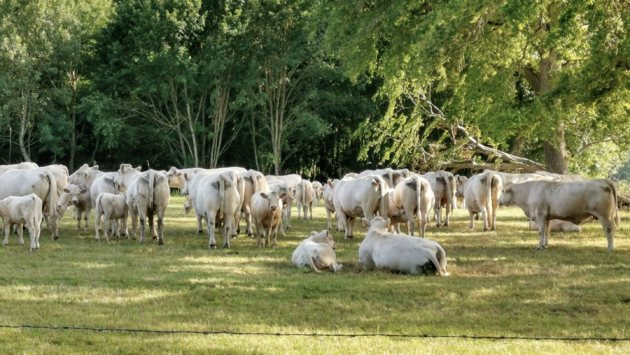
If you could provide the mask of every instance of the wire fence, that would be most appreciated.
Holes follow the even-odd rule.
[[[259,336],[277,336],[284,337],[288,336],[299,337],[334,337],[349,338],[372,337],[401,338],[455,338],[477,340],[521,340],[544,341],[589,341],[612,342],[621,342],[630,341],[630,338],[592,337],[584,337],[580,338],[572,337],[505,336],[463,335],[410,334],[367,333],[363,334],[343,334],[321,333],[289,333],[255,332],[211,331],[173,330],[163,330],[120,328],[101,328],[66,326],[49,326],[27,325],[0,325],[0,328],[22,329],[63,330],[79,331],[112,332],[146,333],[161,334],[184,334],[207,335]]]

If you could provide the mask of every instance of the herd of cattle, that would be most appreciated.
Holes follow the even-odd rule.
[[[337,271],[343,267],[336,263],[335,244],[329,232],[332,228],[332,213],[336,214],[336,230],[345,233],[345,239],[353,238],[354,219],[361,218],[368,232],[359,249],[359,263],[417,274],[430,269],[447,276],[445,251],[437,242],[424,239],[431,209],[437,227],[448,226],[451,211],[457,207],[457,198],[463,198],[462,208],[469,210],[471,229],[477,217],[483,222],[483,230],[495,230],[498,206],[518,206],[526,213],[532,229],[537,228],[541,237],[537,249],[547,248],[550,230],[579,231],[579,224],[589,219],[598,219],[608,240],[608,251],[613,251],[615,228],[620,224],[615,183],[605,179],[588,180],[576,175],[561,175],[539,172],[532,174],[512,174],[488,170],[469,178],[441,171],[421,175],[405,169],[368,170],[324,183],[311,182],[296,175],[272,176],[238,167],[211,169],[200,168],[141,171],[140,167],[122,164],[116,172],[103,172],[86,164],[70,175],[63,164],[38,167],[34,162],[0,166],[0,215],[4,222],[6,246],[11,226],[16,225],[20,244],[24,244],[22,234],[23,225],[29,229],[32,250],[38,248],[42,218],[49,222],[54,240],[59,237],[57,222],[72,205],[79,230],[84,219],[86,231],[91,210],[95,212],[95,239],[100,240],[100,229],[106,238],[109,229],[119,237],[123,234],[134,239],[140,221],[140,243],[145,241],[147,218],[150,233],[160,244],[164,243],[164,215],[170,199],[170,188],[178,188],[186,198],[184,206],[186,214],[194,210],[198,223],[198,232],[202,233],[204,219],[209,237],[208,248],[216,248],[215,230],[219,227],[224,247],[229,248],[231,239],[239,233],[240,218],[246,219],[246,235],[257,236],[259,247],[277,246],[277,235],[290,227],[292,204],[297,204],[298,218],[312,219],[312,206],[323,197],[329,228],[320,233],[314,232],[295,249],[292,260],[296,266]],[[409,235],[401,235],[400,224],[406,224]],[[132,233],[127,230],[127,219],[131,215]],[[416,231],[416,219],[420,238],[413,237]]]

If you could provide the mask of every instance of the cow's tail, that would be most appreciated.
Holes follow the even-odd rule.
[[[224,218],[225,210],[225,205],[224,207],[225,201],[225,182],[226,178],[222,175],[219,175],[220,179],[219,180],[219,196],[220,200],[218,213],[219,217],[220,218]]]
[[[253,193],[260,191],[257,178],[256,171],[252,169],[250,169],[249,172],[250,176],[252,179],[253,189]]]
[[[310,252],[307,251],[307,259],[310,266],[315,272],[321,272],[317,268],[314,261],[314,257],[312,256]]]
[[[49,197],[49,217],[52,221],[56,221],[57,216],[56,212],[56,208],[57,186],[56,181],[52,173],[48,169],[44,169],[44,173],[49,181],[49,189],[48,193]]]
[[[438,246],[437,258],[439,261],[440,268],[439,272],[441,276],[448,276],[449,274],[446,270],[447,263],[446,254],[443,248],[439,245]]]
[[[99,194],[96,200],[94,208],[95,228],[98,228],[100,221],[101,214],[103,210],[102,205],[102,201],[103,195]]]
[[[149,169],[148,172],[148,190],[149,188],[148,195],[148,206],[150,210],[153,210],[154,196],[155,173],[153,169]]]
[[[611,187],[614,199],[614,213],[613,220],[615,224],[615,227],[620,227],[620,217],[618,211],[618,201],[617,190],[615,185],[614,182],[610,181],[611,180],[606,180],[606,183]]]
[[[492,218],[491,218],[493,210],[492,197],[492,180],[494,177],[493,173],[488,172],[486,176],[486,180],[487,198],[486,204],[487,216],[486,215],[487,220],[487,224],[489,229],[493,229],[492,228],[491,224]]]
[[[448,203],[451,207],[451,209],[456,209],[455,200],[453,194],[452,185],[448,175],[446,171],[440,171],[439,173],[443,178],[445,182],[447,191],[447,197]]]
[[[433,253],[429,253],[429,258],[438,272],[441,276],[444,276],[442,271],[441,268],[440,262],[439,262],[437,257]]]
[[[302,201],[301,202],[303,207],[303,209],[306,204],[306,184],[305,180],[302,180],[301,183],[302,197]]]
[[[416,182],[417,207],[417,214],[418,224],[420,229],[418,234],[422,237],[424,237],[422,234],[422,212],[421,208],[423,199],[424,201],[424,196],[426,192],[422,185],[422,182],[419,176],[415,175],[414,179]],[[408,217],[409,223],[415,223],[412,215],[410,219]]]
[[[387,219],[389,215],[389,193],[387,185],[385,181],[381,177],[377,177],[379,186],[380,194],[380,206],[379,211],[381,215],[382,218]]]
[[[388,169],[388,174],[390,183],[392,184],[391,188],[395,188],[393,178],[393,169],[389,168]]]

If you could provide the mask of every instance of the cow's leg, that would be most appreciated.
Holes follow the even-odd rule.
[[[312,201],[309,205],[309,212],[310,216],[309,219],[312,220],[313,220],[313,216],[312,211],[313,207],[313,203]]]
[[[297,219],[300,220],[301,218],[301,212],[304,207],[304,211],[305,210],[304,206],[299,202],[299,199],[297,203],[296,202],[298,216]],[[306,220],[306,215],[305,218]]]
[[[273,247],[275,249],[277,249],[277,232],[278,228],[277,226],[274,228],[270,228],[270,234],[274,233],[273,234],[274,236]]]
[[[425,237],[426,229],[427,226],[430,222],[430,209],[429,209],[424,213],[421,212],[421,221],[418,222],[421,223],[419,227],[420,231],[420,237],[424,238]]]
[[[32,251],[37,248],[36,247],[36,234],[33,221],[34,221],[34,218],[28,218],[26,223],[29,230],[30,242],[30,251]]]
[[[287,198],[286,217],[286,228],[287,230],[290,229],[290,221],[292,205],[293,200],[288,197]],[[283,235],[284,237],[284,234]]]
[[[468,208],[469,213],[470,217],[470,223],[469,228],[473,229],[475,228],[474,221],[475,217],[475,213],[473,212],[472,208]]]
[[[229,241],[231,234],[233,225],[231,221],[229,224],[226,220],[222,228],[222,233],[224,240],[223,248],[230,248]]]
[[[91,208],[88,208],[88,209],[84,211],[85,229],[87,231],[89,227],[88,224],[88,220],[91,213]]]
[[[7,219],[6,221],[3,217],[3,224],[5,233],[5,237],[3,242],[3,246],[8,244],[9,236],[11,227],[10,222],[9,224]]]
[[[492,231],[496,231],[496,222],[498,205],[495,200],[495,202],[491,202],[492,204],[493,209],[491,210],[493,211],[492,216],[492,224],[491,229]]]
[[[23,235],[24,231],[24,225],[22,224],[18,224],[17,230],[19,239],[19,245],[22,246],[24,245]]]
[[[138,212],[138,216],[140,224],[140,235],[141,233],[140,239],[140,243],[144,243],[146,240],[145,236],[146,230],[146,212],[144,211],[139,210]]]
[[[206,225],[208,232],[209,240],[208,245],[209,249],[216,249],[215,232],[215,226],[216,222],[214,214],[208,214],[208,218],[206,218]]]
[[[479,207],[480,207],[483,224],[483,231],[487,231],[488,229],[489,222],[490,216],[489,217],[488,212],[487,205],[484,203],[479,203]]]
[[[81,230],[81,219],[82,211],[77,208],[77,216],[76,220],[77,222],[77,226],[75,230]]]
[[[95,222],[94,220],[95,226],[95,239],[96,241],[100,240],[99,231],[101,223],[100,221],[101,217],[101,216],[95,214]]]
[[[347,230],[348,232],[347,223],[347,218],[348,218],[344,211],[342,211],[339,208],[336,212],[336,216],[337,220],[340,230],[339,230],[341,233],[342,229],[345,233],[345,239],[349,238],[348,237]]]
[[[113,220],[111,218],[111,211],[106,211],[104,212],[103,219],[103,224],[104,228],[101,230],[103,230],[103,234],[106,241],[109,241],[108,236],[108,230],[110,225]],[[112,236],[115,232],[115,230],[112,230]]]
[[[438,229],[441,225],[441,214],[440,203],[438,199],[436,197],[436,202],[434,206],[434,218],[436,222],[436,226]]]
[[[148,210],[147,213],[149,223],[150,231],[153,240],[158,239],[158,235],[155,226],[154,219],[155,215],[155,211],[151,210]]]
[[[251,218],[251,210],[249,206],[245,208],[244,214],[245,212],[246,230],[246,234],[251,237],[253,237],[252,223]]]
[[[551,226],[551,222],[549,219],[545,224],[545,233],[544,248],[547,248],[548,246],[548,241],[550,233]]]
[[[415,227],[414,216],[414,208],[413,203],[403,203],[403,208],[407,217],[409,225],[409,232],[411,236],[414,236]],[[400,229],[398,226],[398,232],[400,235]],[[421,206],[417,206],[418,209]]]
[[[354,223],[355,217],[348,217],[347,220],[346,231],[346,235],[345,239],[350,239],[354,238],[353,233]]]
[[[539,241],[539,245],[535,248],[538,250],[542,250],[545,246],[545,237],[546,239],[545,232],[546,234],[547,217],[545,214],[537,213],[536,216],[536,221],[538,225],[539,237],[540,237]]]
[[[157,232],[158,238],[158,242],[159,246],[164,244],[164,239],[163,234],[164,230],[164,216],[166,211],[166,207],[165,206],[163,207],[158,207],[157,216],[157,227],[158,231]]]
[[[449,226],[451,210],[451,205],[447,203],[445,207],[445,211],[446,217],[445,216],[444,226]]]
[[[331,221],[332,217],[331,211],[327,208],[325,208],[327,215],[327,228],[328,230],[332,230],[332,225]]]
[[[615,248],[615,235],[616,227],[614,223],[614,219],[612,220],[604,218],[600,218],[598,217],[608,241],[608,247],[607,251],[612,252]]]

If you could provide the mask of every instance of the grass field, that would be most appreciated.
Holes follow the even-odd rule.
[[[77,231],[68,213],[60,225],[60,239],[52,242],[50,231],[43,230],[40,250],[29,252],[27,235],[23,247],[17,246],[17,236],[10,235],[10,245],[0,248],[0,301],[0,324],[210,331],[351,334],[378,333],[489,336],[630,338],[630,223],[624,222],[630,215],[622,212],[622,228],[617,231],[616,252],[606,253],[606,239],[599,223],[585,225],[581,234],[552,234],[548,250],[536,251],[538,232],[528,231],[523,212],[516,208],[500,209],[496,232],[481,232],[482,224],[470,231],[467,211],[456,210],[450,228],[427,228],[427,238],[439,241],[447,252],[449,277],[412,276],[377,270],[363,270],[358,264],[358,248],[367,231],[357,222],[354,240],[343,240],[343,235],[335,232],[338,261],[345,266],[339,274],[319,273],[291,266],[291,252],[310,231],[326,229],[324,207],[315,207],[314,221],[292,220],[287,236],[278,238],[279,248],[259,250],[254,239],[241,235],[231,242],[232,249],[207,250],[207,234],[196,234],[196,219],[183,215],[183,197],[173,197],[166,218],[164,247],[153,241],[143,245],[131,240],[94,242],[94,231]],[[58,330],[0,329],[0,353],[66,354],[73,353],[257,353],[261,354],[448,353],[630,353],[630,342],[502,340],[479,340],[444,338],[328,337],[281,337],[265,335],[196,335]]]

